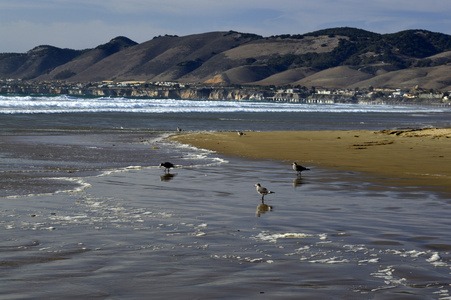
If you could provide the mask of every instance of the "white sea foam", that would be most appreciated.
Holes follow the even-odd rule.
[[[6,114],[41,113],[105,112],[162,113],[187,113],[204,112],[211,113],[218,112],[222,113],[227,112],[313,112],[362,113],[371,112],[394,113],[424,113],[449,111],[450,108],[442,107],[401,106],[393,105],[370,105],[348,104],[312,104],[281,102],[245,101],[203,100],[159,99],[146,99],[112,98],[107,97],[99,98],[81,98],[64,95],[52,97],[40,96],[0,96],[0,113]]]
[[[436,252],[434,253],[433,253],[431,257],[428,259],[426,259],[426,261],[431,262],[435,262],[441,259],[438,253]]]
[[[334,264],[344,263],[348,263],[351,262],[347,259],[345,259],[337,257],[333,257],[329,258],[322,259],[316,260],[312,260],[308,262],[315,263]]]
[[[61,177],[53,177],[55,178],[50,178],[48,179],[57,180],[63,180],[77,183],[78,185],[77,187],[73,189],[63,190],[58,191],[55,193],[68,192],[66,193],[73,192],[78,192],[82,191],[87,188],[91,187],[91,184],[87,182],[82,178]]]
[[[313,237],[313,235],[304,233],[279,233],[271,234],[266,232],[262,232],[255,236],[255,239],[258,239],[264,241],[272,242],[276,243],[278,239],[295,238],[304,238]]]

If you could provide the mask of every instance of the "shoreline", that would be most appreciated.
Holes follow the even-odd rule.
[[[216,86],[209,84],[203,84],[185,85],[173,82],[149,83],[141,81],[109,82],[104,81],[96,82],[52,82],[45,81],[41,82],[17,81],[8,82],[3,80],[4,85],[0,89],[0,95],[11,96],[28,96],[32,95],[51,96],[66,95],[76,97],[125,97],[129,98],[195,100],[205,99],[209,100],[240,101],[244,100],[253,101],[308,103],[312,104],[323,103],[331,104],[336,103],[370,105],[395,105],[451,107],[451,102],[446,92],[427,93],[421,89],[412,94],[405,91],[400,94],[399,88],[379,90],[377,94],[372,91],[361,88],[358,92],[345,89],[323,89],[319,91],[313,90],[285,89],[281,87],[274,89],[266,87],[244,86],[239,87],[233,86]]]
[[[447,192],[451,192],[451,153],[451,129],[406,129],[404,130],[394,130],[372,131],[368,130],[324,131],[280,131],[246,132],[241,136],[234,132],[208,132],[186,133],[170,136],[170,140],[194,146],[198,148],[211,150],[223,155],[236,156],[251,159],[261,159],[278,160],[287,163],[287,172],[294,172],[291,168],[291,164],[294,160],[299,164],[313,169],[317,167],[336,170],[361,172],[375,176],[375,180],[387,182],[391,185],[410,186],[429,186],[442,189]]]

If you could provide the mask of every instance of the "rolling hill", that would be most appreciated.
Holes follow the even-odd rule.
[[[91,82],[96,81],[143,81],[147,82],[168,81],[183,83],[221,85],[298,86],[333,88],[365,88],[369,87],[409,89],[416,86],[423,88],[447,91],[451,91],[451,36],[422,30],[409,30],[391,34],[379,34],[355,28],[342,27],[327,29],[300,35],[284,35],[265,37],[253,34],[232,31],[224,32],[211,32],[182,36],[160,36],[139,44],[125,37],[118,37],[93,49],[78,50],[62,49],[46,45],[37,47],[25,53],[0,53],[0,78],[8,78],[37,81]]]

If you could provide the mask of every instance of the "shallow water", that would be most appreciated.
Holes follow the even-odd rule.
[[[186,130],[244,130],[382,129],[408,127],[429,127],[450,126],[450,111],[431,111],[414,108],[406,112],[377,111],[373,108],[363,112],[360,106],[354,112],[246,112],[222,113],[218,107],[216,112],[162,113],[125,112],[0,114],[0,184],[0,299],[78,299],[82,298],[117,299],[167,298],[190,299],[243,298],[286,299],[451,299],[451,236],[449,232],[451,195],[437,189],[415,185],[394,186],[391,178],[374,178],[365,174],[320,169],[314,166],[300,177],[293,172],[289,162],[248,160],[224,156],[163,141],[160,137],[175,133],[177,125]],[[263,204],[253,185],[258,182],[276,193],[266,196]],[[167,174],[158,165],[167,159],[178,166]]]
[[[58,298],[127,298],[160,297],[210,299],[215,298],[310,298],[433,299],[450,297],[451,239],[449,232],[450,201],[420,188],[388,188],[345,179],[359,174],[347,174],[314,168],[299,178],[291,171],[288,163],[265,161],[247,161],[223,156],[229,163],[204,167],[185,164],[165,175],[163,170],[155,167],[127,170],[85,180],[92,186],[79,192],[19,198],[3,199],[1,212],[2,228],[1,267],[0,271],[2,299],[15,299],[49,297]],[[260,197],[252,185],[258,182],[276,192],[266,196],[264,211]]]

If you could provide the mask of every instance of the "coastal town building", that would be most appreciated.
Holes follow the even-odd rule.
[[[404,91],[400,89],[350,89],[298,88],[284,88],[245,86],[214,86],[203,84],[183,84],[175,82],[154,82],[134,81],[116,82],[110,81],[79,83],[55,82],[30,82],[12,79],[2,79],[0,83],[0,94],[8,94],[29,95],[34,94],[49,95],[64,94],[76,96],[140,97],[155,98],[196,99],[231,100],[276,101],[311,103],[396,103],[401,104],[418,103],[440,105],[448,105],[451,92],[429,91],[424,91],[420,89],[414,89],[414,91]]]

